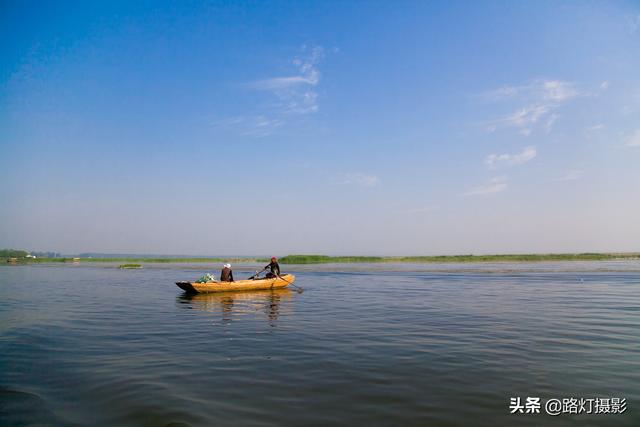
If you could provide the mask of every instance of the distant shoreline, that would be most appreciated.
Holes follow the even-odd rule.
[[[493,255],[452,255],[430,256],[331,256],[321,255],[288,255],[280,258],[279,263],[292,265],[303,264],[352,263],[477,263],[504,262],[532,262],[555,261],[602,261],[625,260],[640,260],[640,253],[582,253],[568,254],[559,253],[557,254],[515,254]],[[268,263],[270,259],[262,258],[244,258],[240,257],[226,258],[217,257],[213,258],[191,257],[169,258],[146,257],[80,258],[23,258],[13,259],[5,258],[4,263],[28,264],[39,263],[82,263],[93,262],[98,263],[109,262],[132,263],[218,263],[222,262],[247,263]]]

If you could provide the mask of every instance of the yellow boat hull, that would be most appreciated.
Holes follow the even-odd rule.
[[[295,281],[295,276],[291,274],[285,274],[280,277],[275,278],[252,280],[243,280],[232,282],[209,282],[205,283],[191,282],[176,282],[176,285],[188,293],[202,293],[221,292],[244,291],[248,291],[272,289],[284,288]]]

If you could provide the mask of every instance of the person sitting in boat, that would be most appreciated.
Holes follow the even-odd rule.
[[[233,275],[231,268],[231,265],[227,262],[226,265],[225,263],[221,272],[220,281],[225,282],[234,282]]]
[[[274,256],[275,257],[271,257],[271,262],[263,269],[268,269],[270,270],[266,275],[267,278],[272,278],[281,276],[280,275],[280,268],[276,257]]]

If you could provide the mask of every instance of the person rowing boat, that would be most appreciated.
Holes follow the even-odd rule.
[[[263,270],[269,269],[270,270],[265,277],[270,278],[280,277],[280,267],[275,256],[272,256],[270,262]]]

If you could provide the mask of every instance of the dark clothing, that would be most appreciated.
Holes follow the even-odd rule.
[[[278,263],[276,262],[278,261],[271,261],[265,268],[265,269],[269,268],[272,275],[275,276],[280,276],[280,268]]]
[[[221,272],[220,281],[225,282],[234,282],[232,270],[229,268],[224,267]]]

